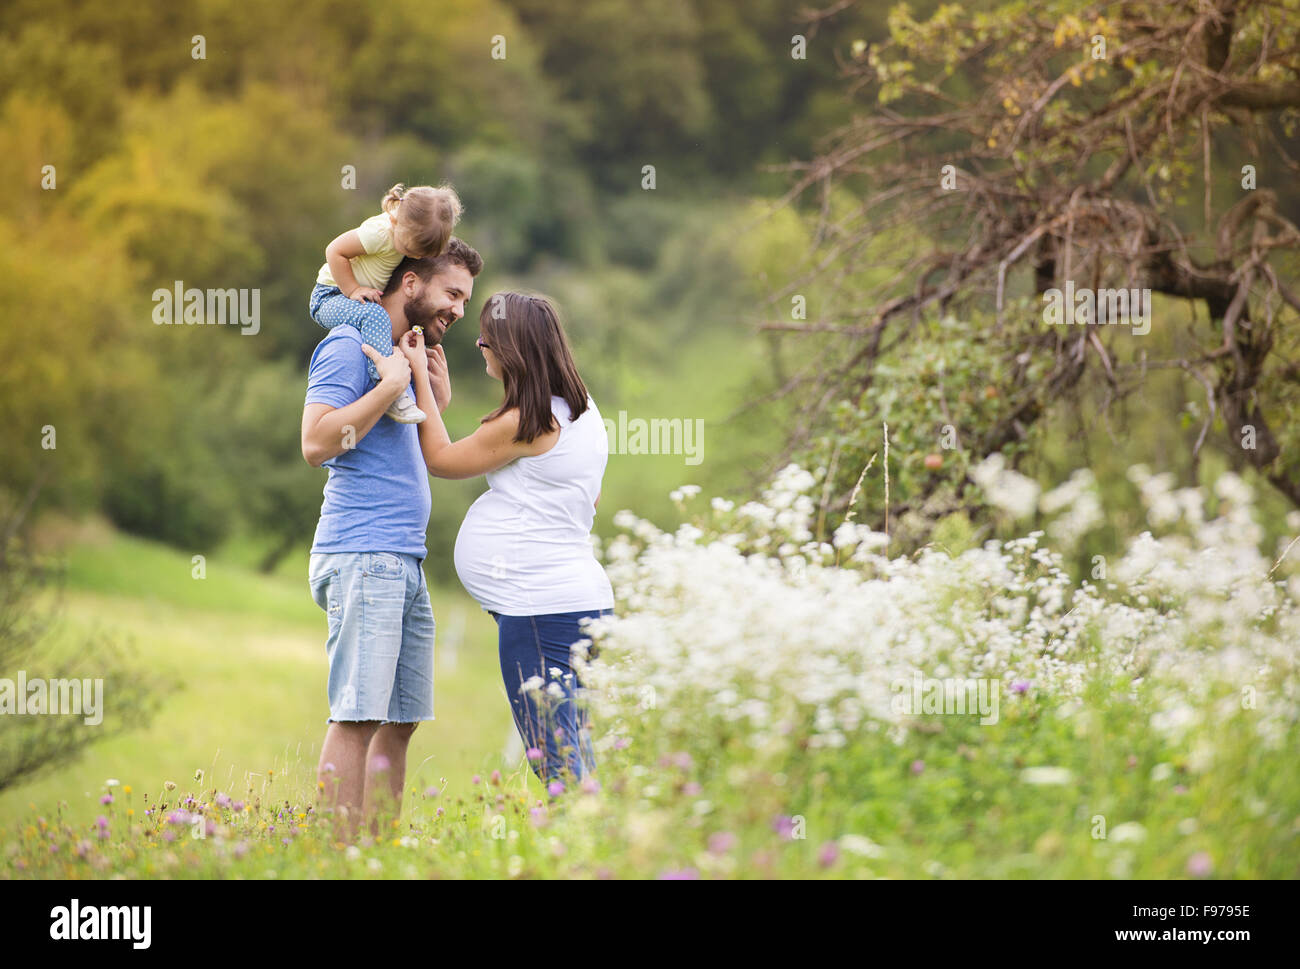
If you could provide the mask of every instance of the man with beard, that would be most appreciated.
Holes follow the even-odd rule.
[[[358,329],[339,325],[318,345],[311,359],[301,434],[302,453],[309,464],[329,470],[309,568],[311,595],[328,616],[328,694],[330,717],[317,772],[325,806],[334,808],[340,834],[355,835],[362,814],[373,820],[379,801],[389,798],[400,813],[408,743],[419,721],[433,719],[434,621],[422,569],[431,496],[416,424],[399,424],[383,415],[398,395],[411,394],[411,365],[403,352],[384,357],[363,343]],[[450,326],[463,315],[482,261],[476,250],[454,237],[442,255],[423,259],[405,258],[394,270],[380,303],[391,318],[394,345],[405,339],[411,327],[422,326],[432,372],[434,350]],[[367,372],[367,356],[375,363],[381,381],[374,385]],[[440,395],[449,396],[445,383],[434,381]],[[441,412],[449,400],[435,399]]]

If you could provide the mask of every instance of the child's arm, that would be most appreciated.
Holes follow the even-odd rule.
[[[350,265],[350,259],[366,254],[358,233],[355,229],[339,235],[326,247],[326,260],[332,276],[342,293],[349,298],[364,301],[380,302],[382,292],[370,287],[363,287],[358,284]]]

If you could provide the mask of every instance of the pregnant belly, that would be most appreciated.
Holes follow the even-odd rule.
[[[508,527],[503,523],[491,523],[480,518],[474,519],[468,515],[458,534],[454,549],[454,564],[459,577],[468,590],[474,593],[475,586],[485,581],[500,580],[506,575],[512,555],[512,548],[517,531]]]
[[[506,610],[535,608],[576,596],[583,599],[582,609],[592,605],[585,600],[608,600],[608,583],[586,536],[573,534],[573,530],[536,523],[529,527],[512,508],[499,516],[494,513],[504,509],[474,505],[459,531],[454,550],[454,563],[459,580],[470,595],[484,607]]]

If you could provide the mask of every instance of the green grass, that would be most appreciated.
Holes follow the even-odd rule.
[[[88,821],[100,813],[99,796],[108,777],[149,790],[166,780],[193,785],[195,771],[234,791],[247,773],[313,771],[327,720],[325,618],[307,592],[304,562],[300,579],[261,575],[218,559],[206,562],[206,578],[195,579],[190,557],[154,543],[116,534],[69,548],[65,587],[58,599],[59,635],[72,640],[100,630],[127,641],[139,666],[175,685],[149,727],[95,744],[82,759],[0,794],[0,826],[33,810],[52,815],[63,800],[67,817]],[[426,786],[440,778],[504,766],[500,757],[513,726],[499,683],[494,623],[462,591],[430,588],[438,629],[435,720],[418,728],[410,751],[411,779]],[[111,709],[111,690],[104,702]]]

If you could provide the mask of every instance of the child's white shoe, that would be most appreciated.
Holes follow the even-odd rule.
[[[408,424],[417,424],[426,420],[427,416],[404,392],[387,408],[385,415],[397,423]]]

